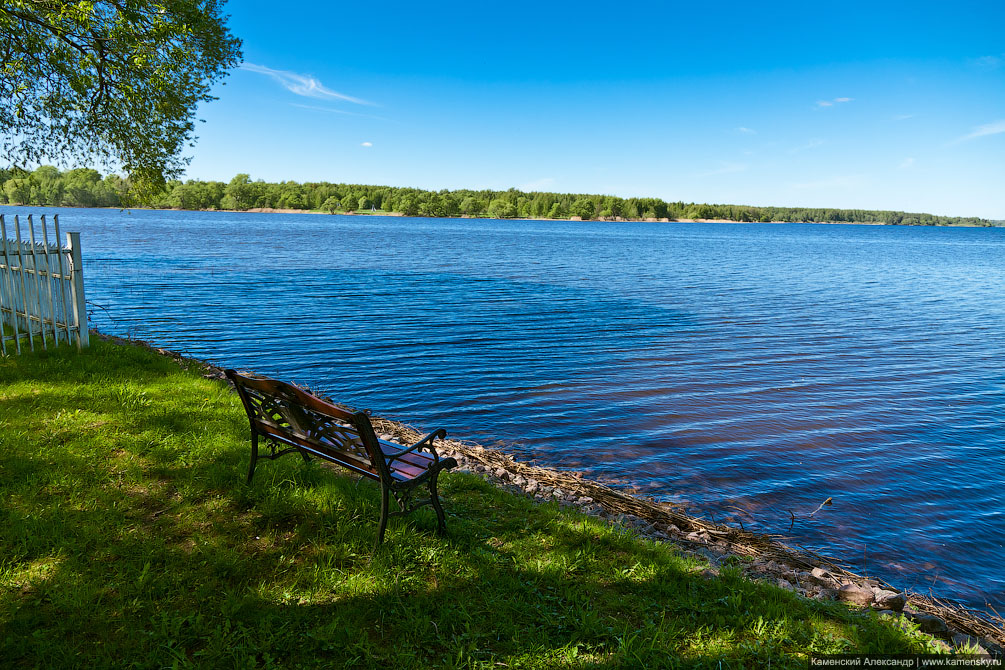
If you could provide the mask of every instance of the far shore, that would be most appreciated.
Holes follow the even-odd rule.
[[[330,213],[318,210],[304,210],[284,208],[250,208],[246,210],[197,210],[201,211],[215,211],[233,213],[270,213],[293,214],[324,214],[348,216],[377,216],[419,218],[442,218],[483,219],[525,221],[553,221],[580,222],[585,220],[580,216],[560,217],[525,217],[501,218],[463,214],[456,217],[432,217],[412,216],[399,212],[373,211],[351,211]],[[738,221],[727,219],[694,219],[682,218],[678,219],[649,217],[643,218],[609,217],[597,217],[587,221],[614,222],[682,223],[728,223],[733,224],[762,223],[779,224],[800,223],[830,225],[852,225],[879,226],[894,225],[881,222],[820,222],[808,221],[804,222],[772,221]],[[955,224],[951,226],[923,226],[926,227],[982,227],[971,224]],[[190,210],[173,209],[169,211],[188,211]]]
[[[584,220],[577,216],[553,218],[549,217],[525,217],[501,218],[463,214],[456,217],[432,217],[412,216],[399,212],[375,211],[362,211],[330,212],[315,210],[284,208],[251,208],[244,210],[222,209],[211,209],[189,210],[177,208],[119,207],[90,207],[85,209],[133,210],[156,211],[189,211],[235,213],[292,214],[395,217],[416,218],[444,218],[505,220],[520,221],[552,221],[579,222]],[[978,226],[974,224],[952,224],[944,226],[931,226],[919,224],[906,225],[890,224],[879,222],[815,221],[792,222],[775,220],[766,222],[738,221],[727,219],[693,219],[602,217],[598,217],[587,221],[614,222],[681,223],[719,223],[742,224],[756,223],[787,224],[795,223],[825,225],[885,226],[908,227],[962,227],[975,228],[999,226]],[[56,209],[78,209],[70,207],[58,207],[2,203],[0,206],[13,207],[40,207]]]

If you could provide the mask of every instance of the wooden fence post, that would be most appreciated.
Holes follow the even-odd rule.
[[[89,346],[89,338],[84,290],[82,262],[80,243],[80,234],[76,232],[67,232],[67,242],[71,252],[71,289],[74,317],[77,327],[77,339],[78,349]]]
[[[63,323],[65,334],[65,338],[68,345],[71,341],[71,335],[70,312],[67,302],[67,290],[68,277],[66,269],[67,264],[63,250],[59,248],[60,232],[59,215],[53,215],[55,238],[55,244],[58,252],[56,257],[59,269],[59,281],[57,284],[59,299],[60,309],[63,319]]]
[[[45,215],[41,215],[42,241],[43,248],[45,251],[44,257],[45,261],[46,292],[48,299],[48,306],[53,339],[56,346],[59,344],[59,334],[57,326],[57,312],[52,284],[54,280],[54,276],[52,264],[52,248],[49,243],[49,239],[47,233],[47,228]]]
[[[4,313],[6,309],[5,303],[12,302],[11,298],[5,296],[7,293],[7,280],[9,259],[6,248],[6,227],[3,213],[0,216],[0,253],[2,253],[4,262],[0,268],[0,355],[7,355],[6,344],[6,317]],[[14,314],[14,308],[12,303],[9,310]]]
[[[16,281],[14,277],[13,260],[13,254],[7,237],[6,224],[1,214],[0,217],[0,240],[4,247],[5,264],[4,277],[7,291],[6,295],[8,304],[7,308],[10,317],[8,322],[13,331],[13,339],[17,353],[21,354],[21,348],[17,307],[18,303]],[[6,337],[5,333],[2,337]]]
[[[42,279],[39,264],[38,256],[39,252],[35,238],[33,217],[29,214],[28,219],[29,241],[32,265],[32,272],[34,279],[34,299],[30,307],[26,306],[26,312],[34,312],[37,305],[37,315],[39,323],[39,331],[42,342],[43,349],[48,349],[48,344],[46,340],[45,317],[45,310],[42,298]]]
[[[14,215],[16,239],[15,248],[17,252],[18,260],[18,272],[20,280],[21,310],[24,319],[30,348],[34,352],[34,341],[30,318],[31,314],[29,306],[28,291],[28,283],[25,277],[25,269],[24,246],[21,236],[20,221],[18,215]],[[20,314],[14,318],[20,318]]]

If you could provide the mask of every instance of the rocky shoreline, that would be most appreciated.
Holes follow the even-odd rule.
[[[841,601],[913,624],[933,637],[934,643],[946,651],[965,650],[983,657],[1005,658],[1005,619],[919,594],[908,594],[880,580],[857,575],[831,559],[808,552],[795,550],[772,538],[716,524],[683,514],[677,506],[637,498],[576,475],[525,464],[501,452],[476,445],[445,439],[442,453],[458,460],[460,471],[477,474],[498,487],[539,500],[577,508],[580,512],[627,528],[647,539],[675,544],[684,553],[706,559],[710,566],[700,574],[706,579],[717,579],[720,567],[733,557],[742,559],[729,562],[739,567],[749,579],[770,583],[812,599]],[[422,434],[406,424],[374,417],[373,422],[381,438],[408,444],[418,440]]]
[[[894,617],[903,625],[915,625],[933,638],[933,643],[947,651],[959,650],[989,658],[1005,659],[1005,620],[997,612],[976,610],[928,595],[903,591],[883,581],[856,574],[837,561],[809,551],[792,549],[774,537],[752,533],[686,514],[681,506],[633,496],[579,475],[523,463],[502,452],[471,443],[448,439],[441,441],[440,455],[453,456],[459,463],[458,471],[473,473],[502,488],[541,501],[577,508],[580,512],[626,528],[652,541],[674,543],[683,553],[702,558],[710,565],[700,575],[707,579],[716,579],[723,564],[736,565],[750,579],[771,583],[807,598],[842,601],[857,607],[876,610],[880,615]],[[207,378],[228,381],[220,367],[142,342],[104,335],[92,330],[92,335],[112,342],[143,346],[201,372]],[[380,438],[411,445],[423,434],[409,425],[381,417],[370,417]]]

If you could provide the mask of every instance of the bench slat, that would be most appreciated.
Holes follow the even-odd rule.
[[[408,479],[413,479],[424,474],[435,462],[433,456],[426,452],[417,451],[406,454],[390,463],[391,474],[397,478]],[[407,449],[401,445],[381,440],[379,443],[385,455],[392,457]]]

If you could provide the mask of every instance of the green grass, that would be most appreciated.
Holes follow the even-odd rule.
[[[925,651],[922,639],[868,613],[853,612],[841,605],[810,602],[771,586],[746,581],[732,568],[710,581],[697,574],[705,567],[675,551],[553,504],[540,505],[494,488],[473,475],[449,472],[442,480],[450,536],[434,536],[435,518],[428,510],[391,522],[384,548],[372,550],[378,509],[377,488],[292,456],[260,464],[253,485],[245,485],[249,428],[236,396],[222,385],[144,349],[96,341],[80,355],[73,348],[0,359],[0,656],[7,667],[304,667],[481,668],[806,667],[806,653]]]

